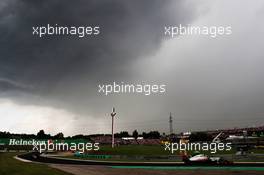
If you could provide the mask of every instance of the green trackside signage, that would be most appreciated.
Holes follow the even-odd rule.
[[[26,145],[37,145],[51,143],[77,143],[75,144],[84,143],[88,143],[89,141],[90,140],[80,139],[67,139],[63,140],[51,139],[19,139],[9,138],[11,139],[5,138],[0,138],[0,145],[8,146],[9,145],[21,145],[19,146]]]
[[[0,145],[8,145],[9,143],[9,139],[0,139]]]

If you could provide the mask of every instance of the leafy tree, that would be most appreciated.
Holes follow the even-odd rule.
[[[157,131],[150,131],[149,133],[143,132],[142,135],[144,139],[160,139],[161,136],[159,132]]]
[[[136,140],[138,138],[138,134],[139,135],[137,130],[134,130],[132,135]]]
[[[64,134],[61,132],[57,133],[59,134],[54,135],[54,139],[64,139]]]
[[[130,136],[128,132],[126,131],[121,131],[120,134],[121,137],[129,137]]]
[[[37,134],[37,138],[40,139],[46,139],[46,135],[47,136],[44,131],[45,130],[40,130]]]
[[[115,133],[115,137],[117,138],[128,137],[130,136],[128,132],[126,131],[122,131],[119,133]]]

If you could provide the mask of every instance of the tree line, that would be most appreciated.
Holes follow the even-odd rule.
[[[111,136],[111,134],[96,134],[86,135],[80,134],[72,136],[67,136],[66,138],[62,132],[60,132],[54,135],[48,134],[42,129],[36,134],[16,134],[8,132],[1,132],[0,130],[0,138],[7,138],[26,139],[83,139],[90,140],[91,137],[106,136]],[[134,137],[136,140],[138,137],[142,137],[145,139],[158,139],[162,136],[161,135],[158,131],[142,132],[141,134],[136,130],[134,130],[131,134],[127,131],[122,131],[118,133],[115,133],[115,137],[117,138],[128,137]]]

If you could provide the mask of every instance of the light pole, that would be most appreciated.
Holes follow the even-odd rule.
[[[112,120],[112,148],[114,148],[114,118],[116,114],[115,109],[114,107],[113,110],[111,114]]]

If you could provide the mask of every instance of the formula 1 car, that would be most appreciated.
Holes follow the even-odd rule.
[[[222,157],[211,157],[204,154],[195,154],[191,156],[184,155],[182,158],[183,162],[186,164],[193,165],[191,164],[208,165],[231,165],[232,163],[232,162],[227,160]]]

